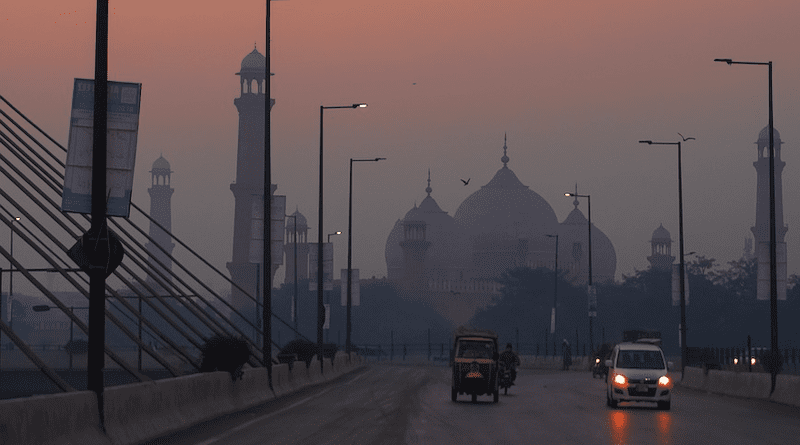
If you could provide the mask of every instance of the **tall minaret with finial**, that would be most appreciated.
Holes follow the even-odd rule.
[[[758,299],[769,299],[770,273],[769,245],[770,237],[769,223],[770,219],[769,178],[769,125],[760,130],[757,142],[757,159],[753,164],[757,172],[756,224],[751,229],[755,239],[756,255],[758,259],[758,282],[757,295]],[[785,165],[780,156],[782,143],[778,130],[773,128],[775,191],[775,214],[778,299],[786,300],[786,280],[787,276],[786,261],[786,244],[784,239],[789,226],[784,225],[782,199],[782,171]]]
[[[150,197],[150,216],[167,231],[171,232],[171,197],[174,191],[170,184],[171,168],[169,163],[162,155],[153,163],[151,173],[151,186],[148,190]],[[153,268],[160,271],[167,277],[167,281],[171,281],[168,272],[171,268],[172,262],[170,258],[175,245],[171,239],[171,235],[151,221],[149,231],[149,236],[154,241],[145,243],[145,247],[151,258],[157,258],[165,267],[161,267],[155,260],[151,262]],[[147,275],[147,282],[153,289],[161,289],[152,276]],[[160,280],[165,279],[156,274]],[[164,248],[163,252],[159,247]]]
[[[253,232],[254,226],[254,216],[263,212],[262,196],[264,189],[264,156],[266,101],[266,58],[255,48],[242,60],[240,72],[236,73],[240,78],[240,97],[233,99],[239,115],[236,179],[230,187],[235,199],[233,245],[232,260],[227,265],[232,281],[253,296],[257,296],[260,285],[260,264],[252,261],[252,247],[259,234]],[[232,286],[231,295],[232,304],[238,309],[252,306],[253,302],[242,293],[236,286]],[[273,183],[270,190],[273,195],[277,186]],[[270,98],[270,109],[276,101]],[[272,278],[277,266],[272,265]]]
[[[431,244],[426,238],[426,223],[419,214],[418,208],[415,203],[414,208],[406,214],[403,224],[403,240],[399,243],[403,251],[405,273],[403,280],[408,287],[412,288],[420,288],[424,285],[425,275],[425,265],[426,253]],[[430,170],[428,170],[428,185],[425,190],[429,197],[433,189],[430,186]]]

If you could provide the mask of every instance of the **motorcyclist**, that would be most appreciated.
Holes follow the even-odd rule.
[[[520,365],[520,360],[517,354],[513,352],[511,343],[507,343],[506,348],[500,355],[498,360],[502,364],[510,369],[511,377],[511,383],[513,386],[516,376],[516,367]]]

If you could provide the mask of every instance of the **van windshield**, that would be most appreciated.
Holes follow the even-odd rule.
[[[491,359],[494,352],[494,346],[492,342],[488,341],[459,341],[459,344],[457,353],[457,357],[462,358],[486,358]]]
[[[664,364],[663,357],[660,351],[646,350],[621,350],[617,362],[617,368],[638,369],[664,369]]]

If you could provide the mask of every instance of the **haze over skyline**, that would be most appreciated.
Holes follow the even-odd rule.
[[[523,183],[549,202],[561,222],[573,207],[567,190],[592,195],[592,222],[612,240],[617,254],[617,278],[648,267],[651,232],[661,224],[671,232],[676,254],[678,233],[676,156],[674,148],[639,145],[638,140],[678,141],[677,131],[697,139],[683,144],[685,251],[716,258],[721,265],[740,257],[756,216],[755,140],[767,121],[767,69],[713,63],[717,57],[774,62],[774,121],[783,141],[783,199],[789,274],[800,273],[800,230],[795,190],[800,164],[797,127],[800,98],[794,79],[800,67],[793,45],[800,35],[792,20],[800,14],[800,5],[789,1],[683,1],[660,5],[621,0],[592,5],[574,1],[548,5],[522,1],[413,0],[391,5],[363,0],[294,0],[272,3],[271,95],[277,102],[272,111],[272,181],[287,198],[287,214],[298,208],[310,222],[309,240],[317,241],[319,106],[367,102],[368,109],[329,111],[325,116],[325,233],[346,232],[335,238],[335,270],[346,267],[348,158],[386,156],[386,161],[354,167],[353,267],[361,269],[361,277],[385,276],[384,245],[393,223],[424,198],[428,168],[435,200],[452,216],[462,201],[490,179],[501,166],[503,135],[507,132],[509,165]],[[149,210],[150,167],[161,153],[173,166],[172,231],[222,270],[231,258],[234,199],[229,187],[235,178],[238,114],[232,100],[239,95],[238,71],[241,61],[254,47],[265,53],[264,1],[169,3],[146,0],[132,4],[110,1],[109,79],[144,84],[133,201]],[[0,93],[57,140],[66,146],[73,79],[94,77],[94,1],[69,2],[49,1],[4,5]]]

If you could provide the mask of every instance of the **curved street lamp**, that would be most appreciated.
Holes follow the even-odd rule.
[[[677,145],[678,171],[679,224],[679,252],[680,256],[679,273],[680,305],[680,330],[681,352],[681,377],[683,380],[686,363],[688,359],[688,349],[686,341],[686,314],[685,273],[684,235],[683,220],[682,186],[681,153],[681,141],[673,142],[655,142],[651,140],[640,140],[639,143],[651,145]],[[693,139],[695,138],[684,138],[680,137],[685,140]]]
[[[318,239],[317,290],[317,307],[318,311],[317,330],[317,334],[318,352],[320,360],[320,367],[323,363],[322,357],[324,316],[323,283],[323,178],[323,124],[324,110],[329,109],[345,109],[349,108],[354,109],[367,107],[367,103],[353,103],[352,105],[340,106],[320,106],[319,174],[319,192],[318,215]]]

